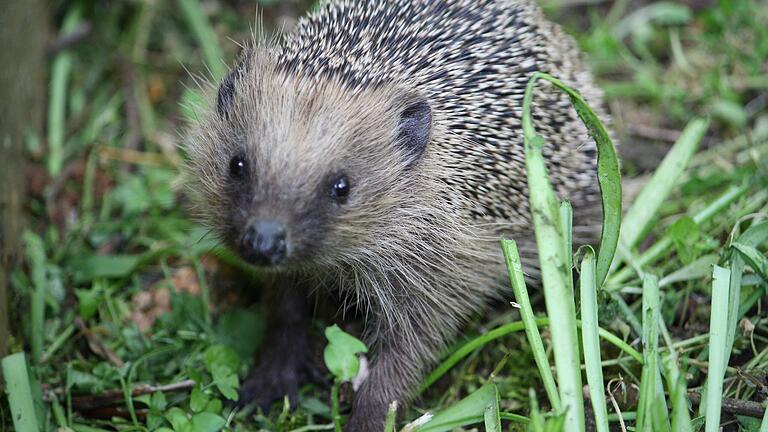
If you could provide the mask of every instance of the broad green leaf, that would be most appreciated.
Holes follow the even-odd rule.
[[[84,255],[73,258],[70,262],[69,267],[75,270],[73,275],[75,282],[80,283],[90,281],[99,278],[119,278],[129,276],[135,269],[142,259],[141,255]]]
[[[230,347],[236,351],[240,358],[249,358],[253,356],[260,344],[264,330],[264,320],[262,314],[254,310],[243,308],[237,308],[220,315],[216,323],[216,339],[217,341]]]
[[[204,411],[216,414],[221,413],[223,406],[223,402],[219,399],[211,399],[207,404],[204,409]]]
[[[213,345],[207,349],[204,355],[204,362],[208,370],[213,373],[214,366],[222,366],[233,372],[238,372],[240,365],[240,359],[237,353],[233,349],[223,345]]]
[[[230,400],[238,400],[238,394],[236,390],[239,386],[239,378],[237,374],[230,369],[227,365],[213,364],[211,371],[213,378],[213,382],[222,394]]]
[[[172,407],[166,412],[165,417],[171,424],[173,429],[178,432],[183,431],[189,426],[189,419],[186,413],[181,409],[177,407]]]
[[[98,285],[94,284],[93,288],[87,289],[75,289],[75,294],[78,300],[78,307],[79,315],[82,319],[87,321],[95,315],[98,309],[98,306],[102,299],[102,294],[100,289],[98,289]]]
[[[217,432],[221,430],[226,423],[226,420],[221,416],[208,412],[202,412],[192,416],[191,423],[193,432]]]
[[[208,396],[203,393],[200,389],[199,385],[195,385],[191,393],[190,398],[190,408],[195,414],[204,410],[209,400]]]
[[[165,396],[163,392],[158,391],[152,394],[150,401],[150,405],[151,407],[160,411],[165,410],[167,405],[167,401]]]
[[[367,353],[367,348],[363,342],[353,336],[346,333],[340,329],[336,324],[325,329],[325,335],[329,342],[324,351],[324,359],[326,366],[336,378],[342,381],[350,381],[357,375],[359,368],[359,362],[358,353]]]

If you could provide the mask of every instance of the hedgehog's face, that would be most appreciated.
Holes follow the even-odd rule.
[[[211,178],[216,187],[206,191],[207,205],[215,207],[212,221],[229,244],[252,264],[268,267],[290,267],[344,262],[371,248],[369,243],[385,239],[387,227],[399,222],[390,220],[396,209],[407,205],[418,175],[419,163],[430,138],[433,114],[424,99],[411,93],[390,89],[363,90],[355,95],[332,84],[317,84],[262,69],[262,74],[244,74],[226,79],[219,90],[218,108],[206,127],[214,133],[206,137],[210,161],[193,161],[198,170],[208,170],[201,176]],[[192,159],[202,157],[191,150]]]

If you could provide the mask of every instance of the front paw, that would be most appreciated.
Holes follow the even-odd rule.
[[[319,384],[326,384],[325,378],[318,365],[310,358],[300,358],[287,356],[279,360],[271,359],[261,361],[249,374],[242,384],[239,391],[239,403],[243,405],[253,403],[266,412],[272,403],[287,396],[293,404],[297,399],[299,389],[304,383],[312,382]]]
[[[377,408],[369,407],[358,407],[361,409],[354,408],[350,416],[343,429],[344,432],[382,432],[386,423],[387,409],[384,407]]]

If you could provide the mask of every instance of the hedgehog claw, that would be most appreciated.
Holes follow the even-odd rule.
[[[292,406],[298,399],[298,390],[304,383],[311,382],[317,384],[328,384],[320,368],[313,360],[310,355],[284,355],[277,361],[268,361],[264,359],[251,371],[240,387],[239,394],[239,403],[243,405],[252,403],[266,412],[274,402],[287,396]],[[274,359],[273,355],[266,357]]]

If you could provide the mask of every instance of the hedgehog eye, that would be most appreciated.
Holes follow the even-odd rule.
[[[335,200],[339,202],[343,202],[349,194],[351,186],[348,178],[344,174],[336,180],[332,186],[331,191],[331,195]]]
[[[229,167],[230,176],[234,179],[241,179],[245,177],[247,173],[247,163],[245,159],[242,155],[237,155],[232,158],[230,162]]]

